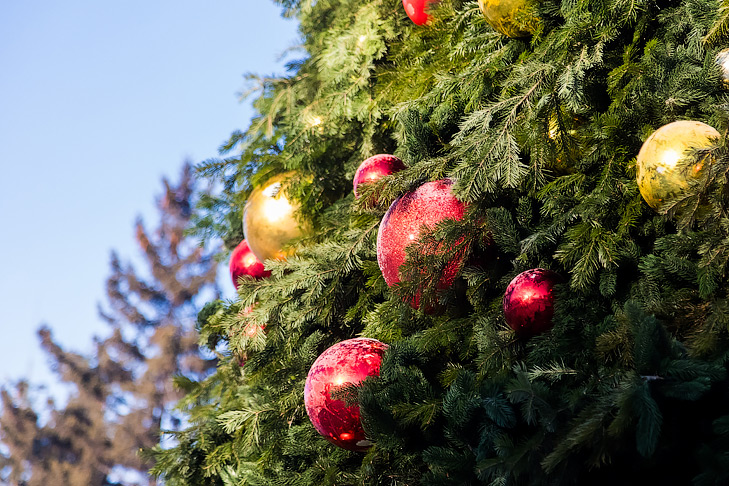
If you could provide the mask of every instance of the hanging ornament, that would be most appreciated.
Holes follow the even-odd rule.
[[[437,0],[402,0],[403,6],[409,18],[417,25],[424,25],[430,19],[430,15],[428,15],[427,10],[432,3],[437,3]]]
[[[228,336],[230,342],[242,335],[249,339],[254,338],[259,332],[263,332],[265,329],[265,325],[259,325],[251,316],[255,304],[246,307],[238,313],[239,324],[231,329]],[[246,352],[242,350],[234,351],[234,356],[240,367],[245,365],[248,356]]]
[[[559,114],[554,112],[549,116],[548,123],[548,136],[554,145],[556,150],[556,155],[554,160],[550,164],[550,168],[558,175],[575,173],[575,163],[581,155],[578,137],[578,128],[583,123],[580,117],[574,115],[570,115],[560,110]]]
[[[230,275],[234,285],[237,287],[238,281],[241,276],[247,275],[257,279],[267,278],[271,275],[271,271],[266,271],[264,265],[253,253],[250,249],[246,240],[244,238],[236,247],[231,254],[229,264]]]
[[[721,50],[716,57],[716,63],[720,66],[722,74],[722,81],[725,88],[729,88],[729,48]]]
[[[360,420],[360,412],[358,404],[347,406],[345,401],[332,396],[337,390],[360,383],[369,376],[378,376],[382,357],[388,346],[378,340],[366,338],[355,338],[340,342],[329,348],[320,355],[313,364],[306,379],[304,391],[305,408],[310,419],[315,428],[325,439],[342,448],[353,451],[365,451],[371,446],[371,442],[367,440]]]
[[[462,219],[467,205],[455,198],[451,192],[452,180],[446,179],[425,183],[415,190],[400,197],[394,201],[384,216],[379,228],[377,240],[377,254],[378,264],[388,286],[392,286],[401,281],[399,270],[406,257],[406,247],[418,240],[422,224],[431,229],[446,218],[458,220]],[[461,259],[455,258],[445,269],[437,287],[443,289],[450,287],[455,279]],[[419,290],[411,304],[415,308],[419,307],[421,293]]]
[[[521,337],[531,337],[549,330],[553,325],[552,319],[554,312],[554,297],[553,293],[554,285],[561,282],[561,277],[554,272],[546,269],[536,268],[520,273],[509,283],[503,298],[503,310],[507,324]]]
[[[258,324],[254,322],[249,322],[242,331],[248,338],[252,338],[256,336],[260,332],[265,332],[265,324]]]
[[[531,0],[478,0],[479,7],[486,19],[493,29],[509,37],[514,38],[527,37],[535,32],[539,23],[539,19],[534,15]]]
[[[247,341],[253,339],[260,333],[265,333],[266,324],[260,324],[253,318],[252,314],[255,304],[243,308],[238,314],[239,325],[234,327],[229,334],[229,341],[239,336],[243,335]],[[244,351],[239,351],[237,355],[238,364],[242,367],[247,360],[247,353]]]
[[[296,217],[299,205],[288,200],[285,192],[288,180],[299,176],[296,172],[292,171],[272,177],[265,183],[252,192],[245,206],[243,220],[245,237],[251,250],[260,261],[264,261],[268,259],[282,259],[291,254],[291,250],[284,252],[283,247],[292,239],[302,236],[308,231],[308,227],[302,227]]]
[[[370,157],[361,163],[356,172],[353,181],[355,199],[359,197],[358,192],[358,187],[362,184],[372,183],[388,175],[390,175],[406,168],[401,159],[392,155],[384,154],[381,154]]]
[[[657,210],[664,204],[682,194],[688,187],[691,180],[699,177],[706,165],[714,161],[705,157],[693,163],[689,163],[687,149],[708,149],[720,136],[719,132],[709,125],[696,121],[683,120],[667,124],[655,131],[643,144],[637,157],[637,181],[641,194],[648,205]]]
[[[242,334],[249,338],[253,338],[255,336],[260,332],[265,331],[265,324],[259,324],[253,319],[251,315],[253,311],[255,304],[254,305],[248,306],[239,313],[239,317],[240,317],[242,321],[247,321],[242,329]]]

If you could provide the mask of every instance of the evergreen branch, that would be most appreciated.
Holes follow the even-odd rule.
[[[252,435],[256,444],[259,443],[260,434],[259,430],[261,419],[261,415],[274,410],[267,408],[258,409],[244,408],[245,409],[227,411],[218,416],[218,422],[228,434],[233,434],[238,430],[244,428]]]
[[[547,367],[535,366],[530,368],[527,374],[531,382],[538,379],[545,378],[550,381],[554,382],[559,380],[566,376],[574,376],[578,374],[576,370],[565,367],[564,363],[559,364],[557,363],[553,363]]]
[[[724,0],[719,8],[719,16],[706,35],[703,40],[708,46],[718,46],[725,42],[729,34],[729,2]]]

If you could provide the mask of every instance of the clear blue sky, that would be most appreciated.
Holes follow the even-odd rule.
[[[151,227],[155,221],[154,198],[161,191],[161,176],[176,179],[183,160],[200,161],[217,155],[217,148],[233,130],[245,128],[252,114],[248,103],[240,104],[237,95],[244,87],[243,73],[271,74],[284,72],[279,56],[297,42],[296,22],[281,18],[279,9],[269,0],[16,0],[0,1],[0,251],[0,384],[26,376],[36,383],[54,382],[35,334],[42,322],[49,325],[62,345],[87,354],[91,350],[92,334],[104,335],[107,329],[96,313],[97,304],[103,302],[110,250],[116,249],[124,261],[140,257],[133,240],[133,222],[140,213]],[[232,295],[227,278],[220,278],[223,288]]]

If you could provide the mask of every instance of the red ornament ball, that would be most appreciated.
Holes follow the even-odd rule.
[[[261,332],[265,331],[265,324],[260,325],[256,323],[252,322],[246,325],[243,332],[247,337],[251,338],[257,335],[259,331]]]
[[[314,427],[325,439],[342,448],[353,451],[366,451],[372,444],[366,439],[360,419],[360,411],[358,405],[346,406],[345,401],[332,398],[332,393],[344,387],[359,383],[369,376],[379,376],[380,364],[387,345],[375,339],[363,338],[355,338],[340,342],[329,348],[318,357],[309,371],[305,385],[304,396],[306,411]]]
[[[261,332],[265,331],[266,325],[264,324],[259,324],[250,318],[255,304],[254,305],[248,306],[242,311],[240,312],[239,316],[244,319],[249,321],[243,328],[243,334],[249,338],[251,338],[257,335],[259,331]]]
[[[426,183],[415,190],[400,197],[394,201],[384,216],[379,228],[377,240],[377,258],[379,267],[388,286],[392,286],[401,281],[399,270],[406,258],[406,247],[418,240],[422,224],[431,229],[446,218],[458,220],[462,219],[467,206],[451,193],[452,180],[445,179]],[[455,279],[461,259],[456,258],[446,267],[438,284],[439,288],[448,288]],[[421,295],[419,291],[411,304],[418,309]]]
[[[544,332],[552,328],[553,324],[552,319],[554,312],[554,297],[553,292],[554,286],[562,281],[561,277],[556,273],[547,269],[535,268],[521,273],[514,278],[508,286],[503,299],[503,308],[506,321],[513,330],[522,337],[530,337]]]
[[[432,2],[433,4],[435,0],[403,0],[403,6],[409,18],[417,25],[423,25],[428,21],[430,17],[427,13],[427,9]]]
[[[241,326],[231,331],[230,336],[231,338],[237,335],[241,334],[250,339],[254,338],[260,332],[265,332],[266,326],[265,324],[258,324],[251,316],[251,315],[256,304],[245,307],[238,315],[241,321]],[[245,352],[241,352],[238,356],[238,362],[239,366],[243,367],[247,360],[247,355]]]
[[[390,175],[406,168],[402,160],[394,156],[386,154],[380,154],[371,157],[362,162],[356,172],[353,181],[355,199],[359,197],[358,192],[358,188],[361,184],[370,183],[379,180],[385,176]]]
[[[254,278],[259,279],[265,278],[271,275],[271,271],[266,271],[264,265],[253,253],[250,249],[246,240],[244,238],[231,253],[229,264],[231,278],[235,287],[237,288],[238,280],[242,275],[248,275]]]

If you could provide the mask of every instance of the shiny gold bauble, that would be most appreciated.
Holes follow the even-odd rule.
[[[284,246],[293,239],[304,235],[308,230],[307,226],[302,227],[296,217],[299,205],[290,201],[285,194],[288,181],[300,175],[293,171],[274,176],[252,192],[245,206],[243,221],[245,238],[251,250],[260,261],[264,261],[268,259],[284,259],[293,252],[290,250],[284,251]]]
[[[539,23],[539,19],[534,14],[531,0],[478,0],[478,4],[488,23],[496,30],[509,37],[516,38],[529,36],[535,32]]]
[[[723,84],[725,88],[729,88],[729,47],[719,52],[716,57],[716,63],[720,66],[722,73],[722,78]]]
[[[699,160],[692,160],[689,149],[703,149],[710,148],[715,140],[719,138],[719,132],[707,124],[695,121],[676,121],[663,126],[657,130],[643,143],[637,158],[637,181],[641,194],[650,207],[656,209],[679,196],[687,189],[691,180],[699,177],[705,167],[713,161],[705,157]]]

